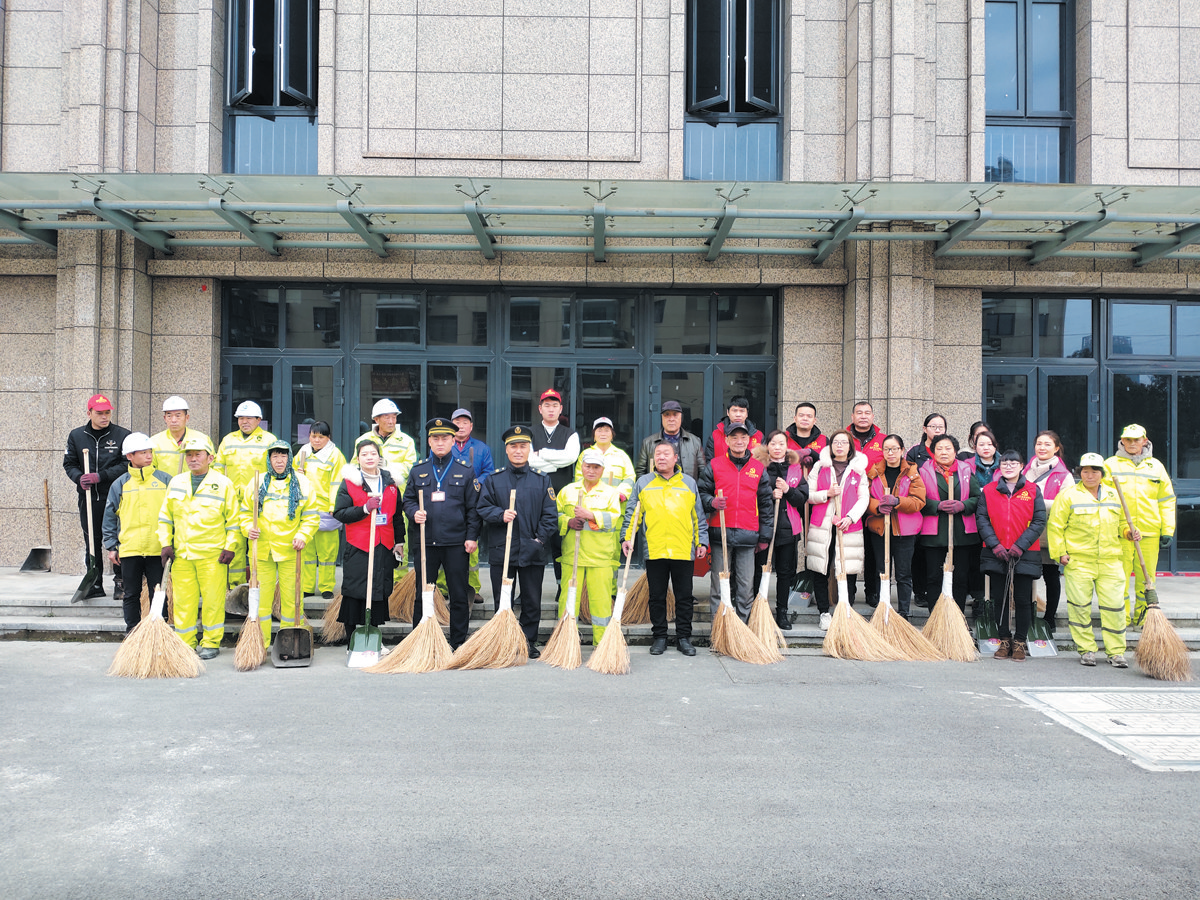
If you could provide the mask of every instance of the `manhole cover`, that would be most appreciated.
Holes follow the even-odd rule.
[[[1005,687],[1006,692],[1063,725],[1115,752],[1127,756],[1139,766],[1152,771],[1200,771],[1200,688],[1137,688],[1097,690],[1082,688],[1023,688]]]

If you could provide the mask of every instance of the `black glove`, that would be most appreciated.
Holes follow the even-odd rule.
[[[173,560],[175,556],[175,552],[172,546],[166,546],[162,548],[160,555],[162,561],[164,565],[168,562]]]
[[[219,564],[223,565],[227,565],[233,561],[235,555],[233,550],[223,550],[218,557]]]
[[[85,473],[80,478],[79,484],[81,488],[88,488],[99,484],[100,478],[99,473]]]

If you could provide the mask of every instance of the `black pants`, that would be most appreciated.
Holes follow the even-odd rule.
[[[767,560],[768,550],[756,550],[754,556],[754,569],[752,585],[752,596],[756,595],[760,586],[762,577],[762,569],[765,565]]]
[[[693,586],[694,562],[688,559],[663,559],[646,559],[645,564],[649,595],[648,605],[653,638],[666,638],[668,631],[666,596],[668,589],[668,579],[675,596],[675,621],[677,638],[691,639],[694,604]]]
[[[968,591],[974,601],[978,602],[982,601],[984,593],[984,575],[980,568],[982,543],[971,545],[968,549],[969,558]]]
[[[1034,577],[1015,573],[1013,577],[1013,594],[1015,609],[1015,637],[1010,628],[1010,618],[1008,597],[1005,592],[1007,576],[998,574],[990,574],[991,595],[995,610],[999,637],[1006,640],[1014,639],[1025,643],[1032,618],[1033,602],[1032,596]]]
[[[814,576],[814,600],[820,613],[825,613],[829,611],[830,607],[829,572],[818,572]],[[832,533],[829,549],[829,560],[835,560],[837,552],[837,541],[842,539],[841,533],[835,528]],[[857,575],[846,575],[848,601],[853,602],[857,581]],[[836,564],[826,567],[833,570]]]
[[[785,542],[776,544],[773,553],[773,570],[776,575],[776,608],[778,612],[787,610],[790,591],[795,579],[798,566],[798,558],[797,543],[794,538],[788,538]]]
[[[1050,624],[1052,631],[1061,595],[1061,575],[1057,564],[1052,563],[1042,565],[1042,575],[1046,589],[1046,605],[1044,620]]]
[[[439,569],[445,572],[450,620],[450,632],[449,643],[454,650],[465,641],[468,633],[470,616],[470,601],[468,597],[469,557],[462,544],[438,546],[428,545],[426,549],[425,584],[436,584]],[[422,588],[418,583],[414,605],[413,626],[419,625],[423,614]],[[418,559],[414,559],[414,565],[419,576],[421,571]],[[414,557],[420,548],[414,548]]]
[[[866,600],[869,606],[875,606],[880,596],[881,587],[880,572],[881,566],[878,560],[882,556],[882,552],[877,556],[873,550],[873,544],[869,541],[864,541],[864,587]],[[850,595],[854,596],[854,588],[850,587]]]
[[[893,534],[890,540],[891,572],[895,575],[897,586],[897,612],[906,617],[910,614],[911,600],[913,592],[912,569],[912,562],[917,535],[897,536]],[[873,549],[874,557],[880,564],[881,570],[884,557],[884,537],[869,531],[869,542]],[[881,590],[890,590],[890,585],[881,584]]]
[[[101,587],[103,583],[104,565],[107,555],[103,547],[103,534],[102,527],[104,507],[107,497],[108,485],[99,484],[93,496],[91,506],[94,530],[95,548],[99,557],[98,564],[100,577],[97,581],[97,587]],[[87,501],[84,492],[78,492],[78,507],[85,548],[85,566],[91,568],[91,558],[88,529]],[[120,568],[113,567],[114,584],[122,578]],[[97,499],[97,495],[101,495],[101,499]]]
[[[931,598],[927,598],[927,591],[928,577],[925,562],[925,554],[919,544],[919,535],[918,541],[913,550],[911,568],[911,575],[914,595],[917,599],[917,603],[931,609],[937,598],[937,593]]]
[[[927,576],[926,591],[930,603],[935,604],[941,592],[943,566],[947,553],[947,547],[923,547]],[[953,573],[952,592],[953,598],[965,615],[966,607],[967,584],[969,572],[969,546],[955,545],[953,555]]]
[[[122,608],[127,633],[141,621],[140,599],[143,577],[148,581],[148,589],[152,595],[161,582],[163,574],[163,564],[160,556],[122,556],[120,560],[120,574],[123,584]],[[164,602],[163,617],[166,618],[166,606]]]
[[[535,565],[518,567],[510,563],[508,576],[517,580],[520,593],[520,624],[527,641],[536,642],[541,614],[542,594],[542,587],[545,565]],[[489,565],[494,601],[494,610],[499,610],[500,598],[503,576],[503,563]]]

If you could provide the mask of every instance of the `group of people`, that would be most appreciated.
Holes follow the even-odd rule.
[[[539,397],[539,421],[503,432],[504,466],[497,469],[488,445],[473,437],[473,415],[464,408],[426,423],[427,456],[419,461],[416,442],[397,427],[398,407],[387,398],[373,405],[371,430],[356,439],[349,464],[333,441],[328,423],[316,421],[299,451],[262,429],[259,405],[243,401],[235,412],[239,426],[214,449],[208,437],[188,427],[187,401],[174,396],[163,403],[165,429],[152,437],[112,424],[112,404],[102,394],[90,398],[87,424],[71,432],[63,467],[79,488],[81,519],[87,532],[88,491],[129,630],[139,621],[141,583],[157,586],[167,562],[173,563],[175,631],[204,658],[216,657],[223,634],[225,593],[248,578],[247,547],[253,547],[260,587],[260,620],[269,643],[271,603],[278,585],[283,625],[298,621],[306,593],[332,599],[343,530],[340,620],[347,628],[385,623],[397,567],[423,565],[425,581],[444,585],[450,612],[450,646],[467,639],[472,602],[481,602],[478,560],[486,522],[493,603],[505,577],[517,583],[521,626],[535,659],[545,568],[550,563],[561,586],[565,568],[586,589],[595,642],[610,622],[618,565],[639,546],[644,553],[654,656],[668,647],[667,592],[674,591],[676,648],[691,656],[696,565],[709,565],[713,597],[727,571],[735,610],[745,621],[768,558],[777,580],[775,615],[780,629],[790,630],[789,593],[799,574],[810,583],[823,630],[830,626],[830,577],[844,575],[853,600],[861,575],[867,604],[874,607],[894,576],[899,615],[937,600],[945,556],[952,552],[954,599],[965,612],[969,592],[980,615],[984,577],[989,578],[1001,640],[997,657],[1025,659],[1036,578],[1046,581],[1046,620],[1053,626],[1065,573],[1070,628],[1085,664],[1095,664],[1090,598],[1098,594],[1106,655],[1124,666],[1125,589],[1139,538],[1150,570],[1175,531],[1173,487],[1140,425],[1126,428],[1116,456],[1084,455],[1076,485],[1054,431],[1040,432],[1028,463],[1017,449],[1001,451],[985,422],[974,423],[964,450],[938,413],[926,417],[921,441],[906,450],[904,438],[878,430],[870,402],[855,403],[850,424],[827,435],[818,426],[815,404],[799,403],[791,424],[766,436],[750,421],[747,397],[732,397],[724,417],[704,440],[684,429],[681,404],[664,401],[660,429],[642,440],[636,465],[613,441],[613,421],[596,418],[588,447],[562,419],[562,396],[550,388]],[[1118,477],[1136,527],[1126,528],[1111,482]],[[1134,623],[1144,612],[1144,586],[1139,570]],[[422,592],[417,591],[413,622],[420,621]],[[85,468],[82,449],[95,455]]]

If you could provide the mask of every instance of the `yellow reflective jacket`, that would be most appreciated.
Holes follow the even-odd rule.
[[[294,459],[293,466],[296,471],[305,475],[311,484],[315,494],[317,511],[331,513],[334,505],[338,488],[342,481],[342,470],[348,462],[332,440],[321,451],[313,452],[310,445],[305,445]]]
[[[181,443],[177,444],[167,428],[151,437],[153,449],[153,467],[163,472],[170,478],[187,470]],[[190,428],[185,428],[184,441],[193,436],[203,436],[201,432]]]
[[[693,559],[696,546],[709,544],[708,527],[701,505],[695,480],[677,469],[670,479],[665,479],[656,472],[640,477],[635,484],[634,490],[626,505],[622,535],[627,537],[633,514],[640,500],[641,505],[639,527],[646,539],[647,557],[653,559]]]
[[[279,562],[294,558],[297,552],[292,545],[293,538],[299,536],[307,543],[312,540],[320,521],[314,489],[306,477],[297,473],[302,495],[296,509],[294,518],[288,519],[289,495],[288,480],[270,479],[266,495],[259,512],[258,525],[261,534],[257,542],[257,559]],[[258,483],[254,480],[239,490],[240,506],[240,526],[243,534],[247,534],[253,523],[253,510],[258,501]]]
[[[574,507],[580,504],[595,515],[595,521],[587,521],[579,534],[580,538],[579,567],[610,566],[619,558],[620,529],[622,522],[622,509],[617,489],[601,482],[588,493],[580,480],[563,488],[557,495],[559,533],[563,536],[561,562],[565,568],[574,565],[575,533],[567,527],[567,522],[574,517]]]
[[[1126,528],[1116,489],[1101,483],[1097,498],[1081,482],[1060,492],[1053,502],[1047,525],[1047,535],[1051,556],[1056,562],[1064,555],[1069,555],[1073,562],[1090,562],[1119,561],[1122,551],[1122,541]]]
[[[276,436],[257,427],[251,434],[247,435],[240,430],[236,430],[225,436],[219,447],[212,467],[222,473],[239,489],[249,483],[256,472],[265,475],[267,464],[266,448],[276,440]]]
[[[1113,477],[1119,478],[1121,488],[1135,526],[1147,537],[1175,534],[1176,525],[1176,499],[1171,480],[1164,466],[1152,456],[1148,456],[1137,462],[1124,456],[1114,455],[1105,461],[1110,474],[1103,480],[1111,486]]]
[[[372,430],[360,436],[355,442],[356,447],[363,439],[370,439],[380,446],[380,450],[384,465],[388,470],[403,496],[409,474],[418,457],[415,443],[412,438],[405,434],[397,427],[385,440],[378,433],[377,426],[373,426]]]
[[[630,457],[622,450],[615,445],[610,445],[607,450],[601,450],[605,458],[605,462],[601,480],[605,484],[610,485],[627,498],[631,496],[636,478],[636,473]],[[577,482],[582,481],[582,452],[575,465],[574,476]],[[601,449],[594,446],[588,449]]]
[[[169,477],[151,465],[142,468],[128,467],[128,471],[117,479],[110,489],[103,516],[103,547],[108,550],[118,550],[121,556],[158,556],[162,546],[157,537],[157,528],[160,512],[167,494]]]
[[[193,494],[190,470],[172,478],[168,486],[166,499],[159,514],[158,536],[161,547],[173,546],[177,555],[189,560],[209,559],[224,550],[235,550],[240,539],[239,508],[235,486],[223,475],[210,469]]]

